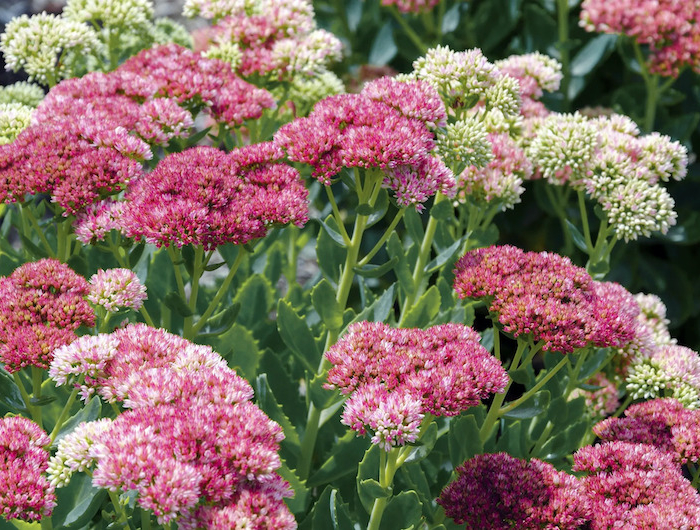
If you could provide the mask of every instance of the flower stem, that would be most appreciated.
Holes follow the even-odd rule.
[[[571,76],[570,69],[570,55],[568,46],[571,42],[569,36],[569,0],[557,0],[557,16],[559,57],[562,68],[561,92],[564,98],[563,103],[563,111],[567,112],[570,106],[569,89]]]
[[[569,362],[569,357],[565,355],[561,361],[556,366],[546,373],[544,377],[540,380],[530,389],[517,399],[511,402],[506,406],[500,409],[498,415],[501,416],[515,409],[530,398],[537,392],[563,368]]]
[[[86,375],[82,374],[79,380],[75,385],[62,410],[56,422],[52,431],[49,436],[53,444],[64,423],[67,418],[71,408],[77,397],[81,386]]]
[[[33,398],[36,400],[40,400],[42,393],[42,386],[44,370],[36,366],[32,366],[31,369],[33,393]],[[32,419],[43,429],[42,411],[40,405],[37,405],[34,410]]]
[[[400,13],[396,7],[392,5],[389,10],[392,15],[397,21],[409,39],[416,47],[421,55],[425,54],[428,49],[428,47],[417,33],[406,20],[404,16]]]
[[[400,449],[393,447],[389,452],[383,451],[380,454],[379,481],[380,485],[384,488],[390,488],[392,484],[395,473],[398,468],[397,464],[398,454]],[[375,500],[371,512],[367,530],[378,530],[380,525],[383,514],[390,497],[382,497]]]

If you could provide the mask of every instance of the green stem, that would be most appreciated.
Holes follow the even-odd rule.
[[[398,468],[397,461],[399,449],[395,447],[388,452],[382,451],[380,455],[379,484],[384,488],[391,487],[395,473]],[[383,514],[390,497],[383,497],[375,500],[371,512],[367,530],[378,530],[380,525]]]
[[[30,205],[23,203],[20,206],[20,213],[23,218],[26,214],[26,217],[39,238],[43,247],[49,256],[56,259],[56,254],[49,243],[45,235],[45,231],[39,224],[37,219],[32,210]],[[29,237],[29,234],[25,231],[25,236]],[[23,227],[26,226],[23,220]]]
[[[351,240],[345,228],[342,216],[339,210],[337,203],[333,194],[330,186],[324,186],[331,205],[335,220],[341,235],[346,246],[350,246]]]
[[[119,522],[124,526],[131,529],[131,525],[128,518],[125,510],[119,499],[117,492],[112,491],[108,489],[107,491],[111,501],[113,505]]]
[[[421,296],[424,289],[424,269],[429,259],[435,234],[438,226],[438,220],[434,217],[430,215],[426,228],[412,276],[413,280],[413,293],[407,293],[401,308],[401,315],[398,324],[398,328],[402,325],[411,308],[417,299]],[[435,204],[447,198],[442,193],[437,193],[435,200]]]
[[[146,509],[141,509],[141,530],[150,530],[151,528],[151,519],[149,511],[145,510]]]
[[[15,383],[19,390],[25,405],[25,407],[32,417],[32,420],[34,417],[34,411],[35,407],[31,404],[30,397],[19,375],[19,372],[14,372],[12,375]]]
[[[580,214],[582,222],[583,233],[588,255],[590,256],[594,250],[590,229],[585,201],[584,191],[580,190],[577,192],[578,198],[578,202]]]
[[[428,47],[423,41],[416,31],[410,25],[396,7],[392,5],[389,10],[392,15],[397,21],[405,33],[418,50],[421,55],[426,54]]]
[[[569,0],[557,0],[557,11],[558,41],[560,57],[560,61],[562,66],[562,75],[561,88],[560,92],[563,94],[564,100],[563,104],[564,108],[564,113],[568,111],[570,106],[569,93],[569,88],[571,75],[570,70],[570,55],[568,46],[570,45],[569,32]]]
[[[581,370],[590,350],[591,349],[585,349],[578,352],[578,356],[576,364],[573,368],[569,367],[569,380],[566,388],[563,395],[564,399],[568,398],[571,393],[578,385],[578,378]]]
[[[32,381],[33,395],[34,399],[39,400],[42,394],[42,386],[44,370],[33,365],[31,368]],[[34,411],[32,419],[43,429],[42,411],[41,406],[37,405],[34,409]]]
[[[355,274],[353,270],[357,264],[362,238],[367,224],[368,216],[356,214],[352,235],[347,246],[346,257],[341,274],[336,295],[336,301],[340,307],[345,308],[347,304],[348,298]],[[312,457],[320,425],[322,409],[318,408],[310,401],[307,417],[306,429],[301,442],[300,455],[297,466],[297,474],[303,480],[307,478],[310,471]],[[381,188],[381,177],[369,174],[363,190],[359,172],[355,171],[356,190],[360,204],[367,202],[373,208]],[[337,340],[339,330],[328,330],[324,348],[324,352]],[[317,371],[317,375],[323,373],[330,365],[325,356],[321,357]],[[339,227],[343,225],[340,221]]]
[[[692,464],[688,461],[687,467],[691,475],[692,479],[691,484],[693,488],[698,489],[698,485],[700,484],[700,465],[696,464]]]
[[[202,245],[196,245],[194,251],[195,253],[193,263],[192,277],[190,279],[190,284],[191,288],[188,302],[188,306],[192,315],[196,314],[197,298],[198,298],[199,284],[205,265],[204,260],[204,250]],[[183,338],[192,339],[195,335],[192,333],[193,317],[191,316],[184,319]]]
[[[83,383],[85,376],[83,373],[75,385],[60,414],[52,431],[49,436],[53,444],[68,415],[77,397],[80,390],[80,387]]]
[[[71,224],[67,219],[57,222],[57,251],[56,256],[58,260],[65,263],[71,255]]]
[[[243,260],[243,259],[248,253],[243,246],[238,246],[238,254],[234,262],[231,266],[227,275],[223,282],[217,291],[214,297],[201,317],[191,328],[191,338],[193,339],[206,323],[218,306],[229,287],[234,277],[236,272]]]
[[[151,327],[155,327],[154,321],[152,319],[149,313],[145,307],[145,305],[143,305],[139,308],[139,312],[144,319],[145,323],[149,326]]]
[[[563,368],[569,361],[569,357],[565,355],[561,361],[530,389],[520,397],[499,410],[499,417],[515,409],[530,398],[537,392]]]
[[[616,418],[620,417],[622,414],[632,402],[635,399],[631,396],[633,395],[628,394],[623,402],[611,416],[611,417]]]
[[[357,266],[363,266],[369,263],[370,261],[382,247],[391,235],[402,218],[406,210],[406,208],[399,209],[391,223],[382,236],[371,250],[367,253],[363,259],[358,262]]]

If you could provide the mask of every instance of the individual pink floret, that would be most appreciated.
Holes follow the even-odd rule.
[[[538,528],[556,528],[562,530],[574,530],[580,528],[589,520],[590,511],[580,483],[575,477],[555,469],[551,464],[535,459],[527,461],[516,458],[506,453],[477,455],[456,468],[457,479],[444,488],[437,501],[445,510],[446,515],[459,524],[471,529],[507,530],[513,528],[531,529]]]
[[[140,281],[134,272],[129,269],[117,268],[105,270],[101,269],[89,279],[90,290],[86,298],[94,304],[102,307],[110,312],[116,312],[121,308],[127,308],[137,311],[147,298],[146,288]]]
[[[49,454],[47,449],[51,442],[47,434],[35,423],[28,419],[19,416],[0,418],[0,515],[6,519],[19,519],[27,521],[36,521],[50,515],[56,504],[55,488],[49,482],[45,474],[48,466]]]

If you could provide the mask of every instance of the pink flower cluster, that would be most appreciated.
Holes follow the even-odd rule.
[[[87,299],[94,304],[101,306],[109,312],[116,312],[121,308],[129,308],[137,311],[143,304],[143,300],[147,299],[146,288],[140,281],[134,272],[129,269],[117,268],[116,269],[100,270],[89,279],[90,290]]]
[[[556,470],[551,464],[535,459],[528,462],[504,453],[477,455],[456,468],[457,478],[444,489],[436,502],[445,509],[446,515],[467,528],[474,529],[507,530],[513,528],[531,529],[538,528],[557,528],[561,530],[574,530],[582,527],[591,517],[581,485],[575,477]]]
[[[91,244],[103,240],[110,231],[114,230],[121,231],[121,225],[120,220],[124,202],[108,198],[96,202],[89,205],[77,214],[73,226],[76,239],[84,244]]]
[[[503,391],[509,379],[498,361],[479,344],[480,337],[474,330],[459,324],[448,324],[432,327],[426,330],[392,328],[382,323],[361,322],[352,325],[340,340],[326,352],[326,357],[333,365],[328,374],[327,388],[339,388],[343,394],[351,394],[345,406],[342,422],[363,435],[369,427],[374,433],[373,441],[386,449],[415,440],[423,415],[452,416],[475,405],[491,394]]]
[[[264,109],[275,107],[275,101],[270,93],[240,79],[233,71],[230,64],[217,59],[210,59],[176,44],[173,43],[154,47],[143,51],[127,60],[120,66],[118,70],[146,76],[156,87],[156,95],[174,99],[180,104],[184,103],[197,108],[202,107],[218,122],[222,122],[231,127],[239,125],[246,120],[257,119],[261,116]]]
[[[69,343],[76,339],[75,330],[82,326],[94,326],[95,315],[85,298],[89,290],[87,282],[67,266],[54,259],[43,259],[36,262],[29,262],[16,269],[10,276],[0,278],[0,360],[9,372],[15,372],[26,366],[48,367],[53,357],[53,351],[58,347]]]
[[[95,391],[107,401],[122,401],[126,410],[114,420],[101,421],[93,430],[87,423],[80,428],[80,434],[61,442],[50,472],[62,485],[75,469],[94,467],[93,485],[111,490],[138,491],[138,505],[153,512],[161,525],[175,520],[181,529],[224,528],[234,517],[238,523],[244,521],[252,528],[289,529],[297,526],[283,500],[289,493],[289,486],[276,472],[281,463],[278,453],[280,441],[284,438],[281,427],[270,419],[251,401],[253,391],[249,384],[228,367],[225,361],[209,347],[197,345],[170,333],[141,324],[131,324],[108,335],[85,336],[56,352],[49,374],[59,385],[84,375],[83,398]]]
[[[652,400],[632,405],[626,409],[624,418],[609,418],[595,425],[593,429],[596,435],[604,441],[620,441],[652,445],[663,452],[670,453],[678,464],[684,464],[691,462],[697,463],[700,458],[700,411],[686,408],[677,400],[670,398]]]
[[[649,528],[668,529],[695,528],[700,525],[700,496],[684,476],[671,454],[662,451],[651,445],[615,441],[582,448],[574,456],[574,471],[587,473],[581,479],[583,490],[592,514],[590,525],[591,530],[600,530],[612,528]]]
[[[395,191],[398,203],[402,206],[414,205],[419,209],[422,202],[439,191],[450,195],[454,194],[454,178],[450,170],[430,153],[436,144],[432,127],[446,124],[446,112],[438,94],[426,81],[402,82],[387,78],[367,83],[360,94],[346,94],[331,96],[317,103],[308,117],[298,119],[282,127],[275,135],[275,141],[284,148],[290,160],[312,165],[313,176],[325,184],[330,184],[331,178],[344,168],[381,169],[386,175],[383,185]]]
[[[700,73],[700,28],[698,24],[700,17],[700,0],[621,0],[613,2],[602,0],[583,0],[580,23],[586,30],[608,33],[627,35],[640,44],[649,46],[649,66],[652,71],[664,76],[678,76],[681,69],[687,66]]]
[[[634,335],[635,315],[619,308],[621,286],[594,282],[585,270],[572,264],[568,258],[551,253],[525,252],[518,248],[507,245],[478,249],[469,252],[456,263],[454,287],[460,298],[473,298],[485,300],[490,311],[496,314],[505,331],[517,337],[528,335],[535,341],[543,341],[542,350],[570,353],[576,349],[589,346],[606,347],[622,347],[631,341]]]
[[[385,6],[390,6],[395,5],[401,13],[418,13],[430,11],[441,1],[439,0],[382,0],[381,4]]]
[[[582,396],[585,400],[586,408],[592,419],[596,421],[603,419],[616,411],[620,404],[618,385],[616,385],[614,380],[610,380],[603,372],[599,372],[586,381],[586,384],[599,388],[595,390],[585,390],[580,388],[574,389],[570,396],[570,400]]]
[[[161,246],[173,244],[180,247],[187,244],[202,245],[208,250],[228,242],[243,244],[253,239],[263,237],[271,225],[293,223],[300,227],[308,220],[307,191],[297,170],[288,165],[276,162],[282,157],[282,151],[273,143],[262,143],[236,149],[229,153],[207,146],[196,147],[165,157],[152,172],[130,186],[119,222],[126,235]]]
[[[27,521],[37,521],[46,516],[50,515],[56,503],[54,488],[49,482],[45,474],[48,466],[49,454],[46,448],[50,445],[51,441],[45,432],[31,420],[19,416],[0,418],[0,515],[6,519],[21,519]]]

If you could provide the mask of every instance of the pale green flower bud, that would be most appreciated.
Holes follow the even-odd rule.
[[[507,75],[503,75],[497,80],[495,84],[487,88],[485,92],[485,101],[487,109],[497,109],[501,111],[505,117],[514,117],[520,114],[521,103],[520,88],[518,80]]]
[[[45,96],[44,90],[38,85],[21,81],[4,87],[0,87],[0,103],[18,103],[35,109]]]
[[[96,32],[85,24],[73,20],[69,20],[53,14],[42,13],[31,17],[24,15],[12,19],[6,26],[5,31],[0,38],[0,49],[5,57],[6,67],[13,71],[25,70],[30,79],[45,85],[53,85],[61,79],[71,75],[63,56],[68,51],[87,52],[98,49],[100,45]]]
[[[297,114],[302,116],[307,114],[315,103],[328,96],[343,93],[345,92],[345,87],[341,79],[335,74],[329,71],[325,71],[314,77],[308,77],[304,75],[299,75],[294,78],[289,89],[289,99],[293,101],[297,107]]]
[[[132,29],[141,29],[149,25],[153,17],[153,2],[149,0],[68,0],[62,15],[67,19],[78,22],[99,22],[101,26],[107,28],[116,27]]]
[[[484,167],[493,157],[491,142],[488,140],[486,128],[482,120],[475,116],[469,116],[452,124],[448,124],[443,130],[437,133],[436,144],[437,153],[446,165],[452,169],[454,173],[458,174],[468,166]]]
[[[10,143],[15,140],[18,134],[30,125],[34,108],[18,103],[0,103],[0,145]]]
[[[630,369],[626,378],[627,390],[630,395],[633,399],[652,399],[663,396],[663,391],[672,380],[672,378],[662,370],[658,363],[650,359],[647,359],[634,365]]]
[[[222,42],[218,44],[210,47],[202,54],[206,57],[212,59],[219,59],[230,64],[233,70],[237,69],[242,59],[242,54],[239,44],[232,42]]]

